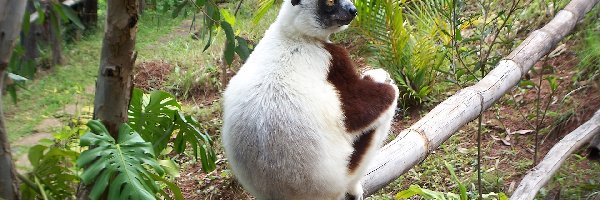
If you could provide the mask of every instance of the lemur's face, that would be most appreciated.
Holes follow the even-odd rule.
[[[357,14],[357,10],[351,0],[291,0],[291,9],[295,16],[292,24],[301,29],[300,31],[307,33],[309,35],[326,35],[343,30],[344,30]]]
[[[317,3],[316,18],[321,24],[322,28],[339,27],[349,24],[354,18],[357,14],[357,10],[353,4],[350,0],[316,0]],[[302,0],[295,0],[300,1]]]

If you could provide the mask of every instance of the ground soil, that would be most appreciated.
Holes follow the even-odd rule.
[[[133,80],[135,87],[140,88],[145,91],[149,91],[162,89],[165,82],[168,77],[171,73],[173,69],[172,65],[166,62],[162,61],[146,61],[139,63],[135,66],[134,71],[134,80]]]

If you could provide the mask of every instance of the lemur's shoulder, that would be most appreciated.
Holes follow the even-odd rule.
[[[331,83],[339,93],[341,99],[342,107],[345,116],[344,121],[345,126],[348,131],[353,132],[363,130],[376,121],[394,102],[397,94],[395,89],[391,85],[374,81],[368,76],[361,78],[356,70],[348,52],[344,47],[330,43],[324,43],[324,48],[331,54],[331,58],[329,72],[326,80]]]

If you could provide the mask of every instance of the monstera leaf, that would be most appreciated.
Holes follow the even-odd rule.
[[[136,132],[140,133],[141,137],[146,141],[152,142],[156,154],[163,150],[167,145],[168,140],[175,128],[173,123],[175,116],[181,107],[176,100],[174,96],[166,92],[160,91],[154,91],[149,94],[144,94],[142,90],[135,88],[132,93],[131,101],[129,111],[129,119],[128,123]]]
[[[155,199],[155,195],[160,189],[156,184],[152,176],[153,172],[148,169],[150,169],[162,176],[164,171],[160,166],[155,157],[151,143],[145,141],[126,124],[122,124],[119,129],[119,137],[117,142],[110,136],[107,130],[101,122],[96,120],[92,120],[87,124],[91,131],[82,136],[80,140],[80,145],[90,147],[90,149],[83,152],[77,161],[78,166],[84,168],[83,172],[80,176],[82,181],[87,185],[94,183],[89,197],[92,199],[98,199],[110,184],[108,191],[108,199]]]
[[[131,102],[129,110],[129,124],[135,131],[139,133],[144,140],[152,143],[152,146],[156,155],[166,148],[169,143],[169,139],[176,133],[173,147],[177,153],[183,153],[188,145],[192,147],[197,160],[199,155],[203,171],[209,172],[215,169],[216,156],[212,146],[213,142],[209,135],[200,130],[201,124],[192,117],[181,112],[181,105],[176,101],[174,96],[166,92],[160,91],[154,91],[149,94],[144,94],[142,90],[135,88],[132,94]]]
[[[38,191],[32,192],[23,192],[24,195],[22,199],[33,199],[45,197],[49,199],[72,199],[76,189],[73,183],[77,183],[79,179],[72,169],[74,161],[78,155],[78,153],[74,151],[53,146],[35,145],[29,149],[28,157],[32,167],[32,171],[26,174],[28,179],[36,183]],[[30,188],[32,186],[24,183],[22,187]]]
[[[178,130],[176,138],[174,142],[174,148],[176,152],[181,153],[185,150],[187,142],[191,145],[197,160],[199,154],[201,162],[203,171],[208,173],[216,168],[216,155],[213,150],[212,146],[213,142],[209,135],[200,131],[197,127],[200,127],[200,125],[194,118],[190,116],[186,116],[179,112],[178,113],[175,118],[175,126]]]

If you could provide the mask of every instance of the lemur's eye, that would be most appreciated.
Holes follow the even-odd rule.
[[[326,0],[326,5],[330,7],[333,7],[335,3],[335,0]]]

